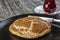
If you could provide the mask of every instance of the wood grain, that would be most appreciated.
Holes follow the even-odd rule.
[[[34,13],[34,8],[37,6],[42,4],[41,0],[0,0],[0,21],[5,19],[11,17],[18,15],[30,13]],[[60,0],[56,0],[58,1]],[[60,5],[60,4],[59,3],[59,5]]]
[[[41,4],[40,1],[41,0],[0,0],[0,21],[5,19],[11,17],[18,15],[29,13],[34,13],[34,9],[36,6]]]

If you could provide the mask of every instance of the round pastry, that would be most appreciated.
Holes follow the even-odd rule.
[[[49,23],[45,21],[40,18],[32,16],[28,16],[30,17],[26,17],[18,19],[12,23],[9,27],[9,31],[13,34],[20,37],[27,38],[31,39],[40,37],[50,32],[51,31],[51,27],[50,23]]]

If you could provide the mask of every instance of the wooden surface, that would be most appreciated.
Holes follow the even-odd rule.
[[[29,13],[34,13],[34,8],[37,6],[42,4],[41,0],[0,0],[0,21],[5,19],[11,17],[18,15]],[[60,0],[56,0],[58,1]],[[59,5],[60,5],[60,4],[59,3]]]

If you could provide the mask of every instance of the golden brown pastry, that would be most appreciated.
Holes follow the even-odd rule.
[[[9,31],[13,34],[20,37],[32,39],[33,38],[37,38],[42,36],[50,32],[51,31],[51,27],[50,23],[49,23],[45,21],[40,18],[32,16],[28,16],[30,17],[26,17],[18,19],[12,23],[9,27]]]

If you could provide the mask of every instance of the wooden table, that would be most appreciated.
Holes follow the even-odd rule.
[[[29,13],[34,13],[34,8],[37,6],[42,4],[41,0],[0,0],[0,21],[5,19],[11,17],[18,15]],[[60,0],[56,0],[59,1],[60,1]],[[59,3],[59,5],[60,5],[60,4]]]

